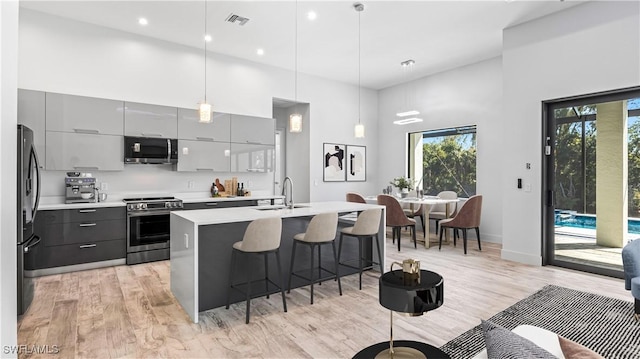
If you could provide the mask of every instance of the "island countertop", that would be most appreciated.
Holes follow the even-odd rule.
[[[280,208],[283,206],[247,207],[242,207],[218,209],[208,209],[184,211],[173,211],[172,214],[189,221],[196,225],[205,225],[251,221],[257,219],[277,216],[283,218],[313,216],[322,213],[336,212],[343,213],[357,211],[361,211],[372,208],[382,208],[385,206],[349,202],[333,201],[331,202],[319,202],[295,204],[293,209],[285,208]]]

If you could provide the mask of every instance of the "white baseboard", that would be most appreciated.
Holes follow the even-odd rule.
[[[531,265],[538,266],[542,266],[542,257],[539,255],[534,255],[502,249],[501,252],[501,257],[502,259],[521,263]]]

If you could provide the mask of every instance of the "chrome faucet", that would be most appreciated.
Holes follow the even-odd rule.
[[[291,209],[295,208],[294,207],[293,196],[293,183],[292,179],[288,176],[286,176],[283,181],[282,189],[282,193],[285,197],[285,201],[284,202],[285,206]],[[289,182],[290,186],[290,201],[287,201],[286,191],[286,187],[287,181]]]

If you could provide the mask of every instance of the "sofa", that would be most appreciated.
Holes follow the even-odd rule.
[[[635,298],[634,313],[636,320],[640,320],[640,239],[636,239],[628,242],[622,250],[622,254],[625,283],[625,289],[631,291],[633,297]]]

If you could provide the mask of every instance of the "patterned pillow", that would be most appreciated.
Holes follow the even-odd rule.
[[[488,359],[520,359],[524,358],[549,359],[557,359],[556,357],[544,349],[538,346],[529,340],[522,337],[501,326],[491,322],[482,320],[482,328],[485,341]]]
[[[570,340],[560,336],[558,336],[560,346],[563,353],[566,359],[604,359],[602,356],[594,352],[588,348]]]

